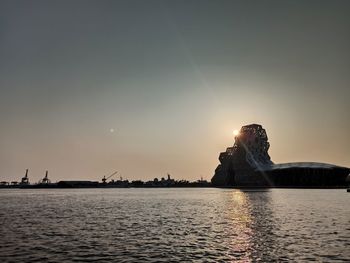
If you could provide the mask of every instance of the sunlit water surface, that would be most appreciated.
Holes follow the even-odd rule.
[[[0,189],[0,262],[185,262],[244,262],[299,261],[350,262],[350,194],[343,190],[308,190],[276,189],[265,191],[243,191],[227,189],[173,189],[76,189],[26,190]]]

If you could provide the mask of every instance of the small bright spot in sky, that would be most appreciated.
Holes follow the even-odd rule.
[[[114,133],[115,130],[112,128],[110,130],[111,133]]]
[[[234,130],[233,133],[236,137],[239,133],[239,131],[238,130]]]

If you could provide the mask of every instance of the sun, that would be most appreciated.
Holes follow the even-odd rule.
[[[233,133],[236,137],[237,136],[239,135],[239,131],[238,130],[234,130]]]

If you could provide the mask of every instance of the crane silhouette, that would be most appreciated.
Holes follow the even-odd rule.
[[[102,179],[103,184],[106,184],[106,181],[113,176],[119,172],[117,171],[114,172],[108,176],[106,177],[105,175]]]

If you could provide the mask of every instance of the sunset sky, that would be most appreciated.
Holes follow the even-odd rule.
[[[201,176],[210,181],[218,162],[218,154],[233,144],[233,131],[246,124],[259,123],[266,129],[271,146],[269,153],[274,163],[300,161],[319,161],[350,167],[350,1],[203,1],[131,1],[6,1],[0,0],[0,180],[20,180],[26,168],[30,169],[30,182],[37,182],[48,169],[52,181],[64,179],[83,179],[100,180],[102,176],[117,170],[125,178],[146,180],[164,176],[169,173],[176,179],[198,180]]]

